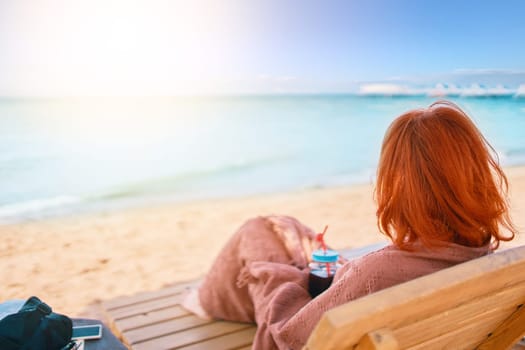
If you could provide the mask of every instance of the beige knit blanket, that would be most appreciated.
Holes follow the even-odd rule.
[[[439,249],[430,250],[416,244],[410,252],[390,246],[344,264],[337,272],[330,288],[313,300],[308,293],[308,271],[307,267],[313,246],[314,232],[292,217],[270,216],[249,220],[237,231],[220,253],[198,290],[201,306],[212,318],[244,322],[257,323],[258,327],[252,349],[301,349],[324,312],[333,307],[365,295],[441,269],[487,254],[490,247],[472,248],[452,244]]]

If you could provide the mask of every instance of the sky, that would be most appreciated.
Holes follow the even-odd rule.
[[[0,96],[146,95],[350,92],[367,83],[388,82],[429,85],[439,82],[462,84],[503,84],[514,88],[525,83],[525,2],[517,0],[482,1],[372,0],[365,1],[255,0],[175,1],[143,0],[0,0]]]

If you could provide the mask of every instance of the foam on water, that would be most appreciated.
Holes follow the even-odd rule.
[[[63,195],[57,197],[34,199],[21,202],[17,202],[0,206],[0,223],[16,221],[24,217],[30,217],[34,218],[47,211],[54,210],[65,207],[69,207],[82,201],[82,199],[76,197]]]

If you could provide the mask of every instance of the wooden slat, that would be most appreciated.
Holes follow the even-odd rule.
[[[201,280],[193,280],[195,281],[184,282],[155,291],[144,292],[129,296],[125,296],[121,297],[102,303],[102,307],[107,310],[111,310],[125,306],[132,305],[145,300],[153,300],[170,296],[183,293],[192,287],[197,285]]]
[[[520,284],[485,296],[472,299],[468,302],[435,314],[428,315],[428,317],[401,327],[395,330],[395,335],[399,340],[401,348],[405,349],[439,336],[448,333],[466,325],[478,325],[483,328],[489,318],[494,318],[497,320],[502,321],[511,313],[513,309],[525,299],[525,284]],[[506,307],[502,306],[502,300],[505,300]],[[480,341],[484,338],[484,334],[480,334]]]
[[[136,343],[132,348],[136,350],[153,350],[172,349],[197,343],[222,335],[231,333],[248,328],[254,327],[248,324],[229,322],[218,321],[213,323],[198,327],[149,340],[144,342]]]
[[[479,346],[479,350],[502,349],[507,349],[511,345],[520,340],[525,334],[525,307],[523,303],[518,306],[512,315],[502,323],[491,333],[488,339]]]
[[[179,305],[177,305],[158,310],[149,312],[144,314],[136,315],[114,321],[115,326],[118,327],[121,332],[125,332],[134,329],[143,328],[141,327],[149,326],[153,324],[171,320],[183,316],[190,315],[190,312],[186,310]]]
[[[126,338],[129,344],[134,344],[155,338],[170,335],[170,334],[179,332],[213,322],[211,321],[200,318],[193,315],[188,315],[188,316],[176,318],[171,320],[150,325],[124,332]]]
[[[184,350],[222,350],[237,349],[241,347],[245,349],[251,349],[251,345],[256,331],[256,327],[249,327],[251,328],[244,329],[237,332],[224,335],[201,342],[180,348]]]
[[[473,349],[501,322],[501,315],[489,315],[486,316],[486,323],[476,324],[465,324],[444,334],[427,340],[412,347],[406,348],[412,350],[426,350],[449,349],[459,350],[462,349]]]
[[[127,306],[116,309],[111,312],[111,315],[114,320],[117,320],[137,315],[146,314],[153,311],[160,310],[164,309],[170,306],[175,306],[180,304],[184,298],[184,294],[176,294],[178,295],[169,296],[162,298],[140,302]]]

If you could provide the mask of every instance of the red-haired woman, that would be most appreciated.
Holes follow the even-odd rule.
[[[457,105],[441,100],[424,109],[412,110],[398,117],[387,130],[382,147],[375,192],[379,230],[391,239],[393,244],[345,264],[338,270],[330,287],[313,300],[308,291],[308,264],[314,238],[313,232],[293,218],[277,216],[255,218],[245,223],[222,250],[199,289],[186,303],[188,308],[200,314],[222,319],[257,323],[258,328],[253,345],[255,349],[289,348],[301,349],[325,310],[368,294],[487,254],[498,247],[500,241],[512,240],[516,231],[509,216],[507,200],[507,179],[499,166],[493,149],[467,115]]]

